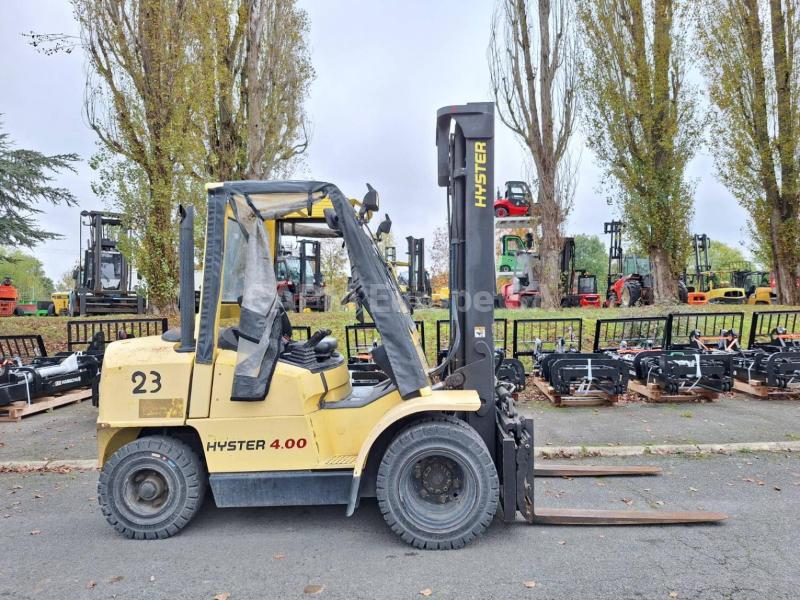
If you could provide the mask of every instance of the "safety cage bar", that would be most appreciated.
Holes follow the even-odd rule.
[[[598,319],[596,323],[593,352],[616,351],[626,346],[630,348],[637,348],[651,346],[655,349],[665,348],[667,332],[668,317],[646,317],[603,319]]]
[[[579,318],[557,318],[553,319],[518,319],[513,321],[512,336],[512,357],[521,360],[526,367],[526,372],[531,372],[533,364],[529,369],[527,365],[528,361],[523,359],[532,358],[531,363],[537,351],[537,344],[539,352],[555,352],[561,339],[563,339],[567,350],[580,352],[582,348],[583,320]]]
[[[356,323],[345,326],[345,332],[347,356],[349,360],[360,354],[369,354],[374,345],[380,344],[380,335],[374,323],[369,323]],[[416,320],[414,321],[418,334],[419,332],[422,347],[425,348],[425,330],[423,321]]]
[[[19,334],[17,335],[4,335],[0,336],[0,359],[18,357],[24,362],[29,362],[35,358],[42,357],[46,357],[47,353],[42,336],[38,334]]]
[[[772,333],[779,327],[786,330],[786,335],[800,335],[800,310],[793,310],[789,311],[768,311],[754,312],[752,318],[747,347],[750,349],[756,348],[762,345],[771,343],[772,339]]]
[[[709,313],[673,313],[669,315],[668,320],[666,349],[675,349],[698,348],[698,345],[692,341],[693,333],[698,332],[703,339],[699,341],[709,347],[718,345],[718,339],[723,330],[735,334],[741,341],[744,313],[740,312],[711,312]]]
[[[77,349],[83,349],[91,343],[94,335],[98,332],[103,332],[106,345],[117,340],[133,337],[137,338],[157,335],[161,335],[168,330],[168,318],[153,318],[107,319],[89,320],[91,319],[71,320],[67,322],[67,350],[71,352]]]
[[[436,321],[436,343],[435,347],[437,363],[441,354],[449,348],[450,342],[450,321],[447,319],[441,319]],[[501,348],[505,356],[508,346],[508,319],[504,318],[495,318],[493,325],[493,338],[495,348]]]

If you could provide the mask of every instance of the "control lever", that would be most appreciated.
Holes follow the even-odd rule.
[[[316,347],[324,338],[330,335],[332,331],[329,329],[323,329],[315,332],[306,342],[304,346],[312,348]]]

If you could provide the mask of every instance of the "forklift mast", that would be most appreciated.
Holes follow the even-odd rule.
[[[706,234],[695,234],[693,237],[693,241],[695,260],[695,269],[699,279],[702,273],[710,272],[711,268],[709,257],[710,240]]]
[[[299,255],[300,261],[299,284],[300,290],[305,290],[307,285],[318,287],[322,285],[321,262],[321,244],[319,241],[303,239],[299,241]],[[313,280],[309,284],[308,261],[309,257],[314,263]]]
[[[562,277],[562,294],[567,295],[572,294],[575,282],[576,271],[575,270],[575,242],[573,237],[564,238],[561,255],[561,262],[560,266]]]
[[[121,232],[123,227],[120,214],[101,211],[84,211],[80,214],[87,220],[81,220],[81,237],[83,226],[89,229],[88,246],[84,254],[83,260],[79,268],[79,275],[76,282],[78,287],[96,294],[101,294],[105,292],[126,292],[130,290],[130,270],[127,260],[119,252],[116,238],[112,236],[112,230],[117,229]],[[109,263],[114,269],[118,268],[119,284],[113,289],[103,285],[103,277],[104,257],[112,259]]]
[[[415,238],[412,236],[407,236],[408,249],[407,253],[408,259],[408,278],[409,294],[416,295],[430,295],[431,291],[430,284],[426,275],[424,253],[424,238]]]
[[[607,283],[607,289],[610,290],[616,280],[623,276],[623,258],[622,237],[623,223],[614,219],[613,221],[604,223],[604,233],[610,235]]]
[[[494,378],[493,304],[495,287],[493,190],[494,186],[494,105],[490,103],[471,103],[464,105],[443,107],[437,112],[438,185],[447,188],[450,253],[449,283],[451,298],[450,306],[451,338],[449,359],[450,372],[464,378],[463,387],[477,391],[482,405],[479,410],[466,416],[467,422],[481,435],[494,459],[497,449]]]

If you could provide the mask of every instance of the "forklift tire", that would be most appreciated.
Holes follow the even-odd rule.
[[[508,210],[503,206],[495,208],[495,214],[496,218],[504,218],[508,217]]]
[[[474,429],[459,419],[443,417],[414,423],[397,435],[386,450],[378,470],[376,485],[376,494],[380,510],[390,528],[406,542],[420,549],[455,549],[463,547],[482,534],[494,518],[498,506],[499,482],[493,461],[482,439]]]
[[[50,303],[48,306],[47,312],[47,316],[55,316],[56,314],[55,307],[54,303]]]
[[[167,436],[147,436],[128,443],[115,452],[102,468],[98,484],[98,494],[101,511],[108,521],[118,532],[131,539],[164,539],[176,534],[188,524],[200,509],[206,492],[207,480],[203,464],[195,452],[185,443]]]

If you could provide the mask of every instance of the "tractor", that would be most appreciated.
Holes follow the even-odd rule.
[[[196,517],[209,488],[217,507],[340,505],[350,517],[364,498],[374,497],[389,528],[405,542],[421,549],[458,549],[472,542],[499,516],[513,522],[519,513],[528,523],[633,524],[718,522],[727,516],[711,512],[545,509],[534,506],[534,476],[654,475],[653,467],[533,466],[533,421],[516,411],[512,386],[495,376],[503,358],[494,349],[492,295],[495,286],[491,248],[494,237],[492,205],[494,134],[494,103],[443,107],[437,114],[438,185],[447,189],[451,293],[449,350],[440,367],[430,370],[410,313],[375,239],[391,227],[383,220],[374,237],[366,225],[379,207],[378,193],[371,187],[356,211],[336,185],[318,181],[232,181],[207,185],[207,213],[201,306],[197,316],[193,308],[194,218],[192,209],[181,210],[180,263],[181,327],[159,336],[114,341],[107,347],[99,386],[97,436],[100,470],[97,501],[106,520],[122,535],[143,541],[176,535]],[[372,385],[354,386],[347,365],[328,329],[317,330],[308,340],[292,341],[288,314],[281,308],[272,264],[270,239],[275,221],[291,211],[308,210],[327,199],[332,207],[324,212],[328,228],[343,238],[351,268],[351,287],[347,295],[371,315],[380,338],[370,355],[387,377]],[[219,305],[225,288],[241,287],[239,324],[222,327]]]
[[[498,188],[497,198],[494,202],[494,210],[496,218],[519,217],[529,216],[533,205],[533,199],[530,188],[526,182],[520,181],[507,181],[505,184],[505,192],[502,196]]]

